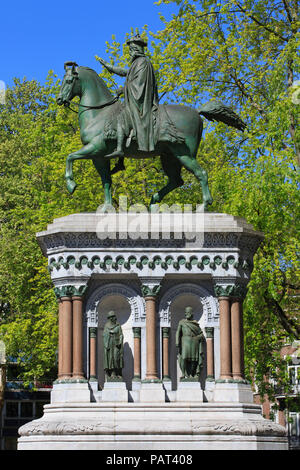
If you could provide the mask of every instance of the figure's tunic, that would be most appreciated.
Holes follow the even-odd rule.
[[[121,327],[119,324],[114,324],[109,321],[105,324],[103,333],[104,351],[104,370],[112,370],[121,369],[124,367],[123,360],[123,335]]]
[[[153,67],[149,58],[143,55],[135,58],[127,74],[124,88],[125,94],[125,108],[126,112],[125,123],[126,127],[134,130],[135,135],[138,145],[138,149],[144,151],[153,151],[155,145],[153,119],[153,114],[158,108],[158,95],[156,81]]]
[[[185,361],[196,361],[200,366],[202,361],[202,347],[201,341],[203,337],[202,331],[199,325],[196,320],[190,320],[184,319],[179,322],[177,331],[176,336],[176,344],[180,344],[180,360]]]

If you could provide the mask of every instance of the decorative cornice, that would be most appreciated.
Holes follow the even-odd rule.
[[[207,269],[211,270],[215,270],[220,267],[227,271],[232,268],[245,273],[251,273],[253,266],[251,260],[247,258],[242,258],[237,255],[205,255],[201,256],[192,254],[191,256],[185,255],[174,256],[168,255],[163,256],[159,255],[149,256],[143,255],[138,257],[131,255],[127,256],[119,255],[115,257],[108,255],[101,257],[97,255],[84,255],[78,258],[73,255],[65,257],[60,256],[57,260],[55,257],[50,257],[48,268],[49,272],[59,271],[61,269],[79,271],[86,268],[92,272],[94,269],[103,271],[112,270],[118,271],[123,270],[130,271],[134,266],[139,272],[146,268],[152,270],[159,267],[166,271],[172,268],[178,271],[183,269],[192,270],[196,269],[202,271]]]

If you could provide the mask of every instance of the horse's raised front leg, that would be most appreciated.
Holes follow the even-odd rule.
[[[91,142],[83,147],[79,150],[69,154],[66,160],[66,169],[65,176],[66,180],[67,188],[71,195],[75,190],[77,185],[76,184],[73,177],[73,162],[74,160],[83,159],[91,159],[92,155],[95,150],[95,147]]]

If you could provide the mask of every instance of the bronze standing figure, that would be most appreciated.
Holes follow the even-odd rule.
[[[110,311],[107,316],[108,320],[105,324],[103,333],[104,353],[104,369],[108,380],[113,379],[122,379],[122,368],[124,367],[123,350],[123,335],[121,326],[118,322],[114,311]]]
[[[178,349],[178,360],[182,375],[181,379],[192,378],[198,378],[200,374],[203,363],[203,343],[204,336],[200,327],[197,321],[193,319],[193,312],[191,307],[185,307],[185,319],[180,320],[176,334],[176,346]]]

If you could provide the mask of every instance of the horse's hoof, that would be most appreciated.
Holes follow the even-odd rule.
[[[112,204],[108,203],[105,203],[98,207],[97,212],[100,213],[115,213],[115,210]]]
[[[153,204],[154,205],[160,202],[159,195],[160,194],[156,193],[152,196],[150,203],[150,208]]]
[[[214,199],[210,198],[204,202],[204,210],[207,210],[209,205],[211,205],[213,202],[213,200]]]
[[[75,190],[77,186],[74,180],[69,179],[68,178],[66,182],[67,184],[67,188],[70,194],[74,194],[73,193]]]

